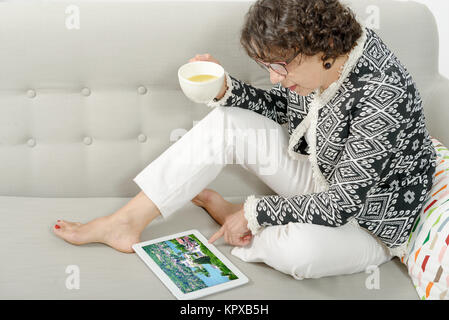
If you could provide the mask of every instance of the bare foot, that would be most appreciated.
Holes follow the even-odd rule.
[[[77,222],[71,222],[63,220],[59,220],[53,228],[54,233],[59,237],[72,244],[79,245],[95,242],[104,243],[121,252],[130,253],[134,252],[131,245],[140,242],[140,235],[147,225],[160,214],[159,210],[149,198],[142,192],[141,192],[123,207],[111,215],[98,218],[84,224]]]
[[[227,201],[217,192],[211,189],[203,189],[196,197],[191,200],[194,204],[205,209],[214,220],[221,225],[223,225],[227,217],[243,208],[243,204],[235,204]]]
[[[140,234],[142,231],[142,227],[133,225],[131,221],[122,216],[114,215],[101,217],[84,224],[77,222],[71,222],[63,220],[59,220],[53,229],[54,233],[59,237],[72,244],[79,245],[96,242],[104,243],[121,252],[130,253],[134,252],[132,248],[132,244],[140,242]]]

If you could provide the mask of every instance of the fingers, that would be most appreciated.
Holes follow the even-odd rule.
[[[215,242],[218,239],[223,236],[225,230],[223,226],[209,239],[209,241],[207,242],[211,243]]]
[[[252,236],[251,234],[242,236],[243,235],[232,235],[228,232],[227,232],[222,228],[214,234],[209,240],[209,244],[214,242],[218,239],[223,236],[226,243],[230,245],[239,246],[244,246],[248,245],[251,241],[252,240]]]
[[[194,57],[189,60],[189,62],[206,60],[211,58],[210,54],[196,54]]]
[[[237,234],[232,235],[234,236],[229,236],[229,241],[226,242],[230,244],[230,245],[239,246],[245,246],[249,244],[251,242],[252,238],[252,234],[245,235]],[[225,235],[226,237],[226,232]]]
[[[247,234],[249,235],[242,236],[243,241],[244,240],[247,240],[250,239],[248,240],[252,239],[252,234]]]
[[[251,236],[252,236],[252,232],[250,230],[246,232],[242,235],[242,237]]]
[[[234,234],[225,229],[225,225],[224,225],[209,239],[208,243],[213,243],[218,239],[223,236],[226,243],[236,246],[244,246],[250,243],[253,237],[251,232],[250,231],[245,233],[246,234]]]
[[[207,53],[205,54],[196,54],[195,57],[191,58],[189,61],[189,62],[202,61],[208,61],[216,63],[220,65],[220,63],[209,54]]]
[[[252,239],[252,235],[247,235],[245,236],[237,236],[232,245],[239,246],[244,246],[248,245],[251,241]]]
[[[207,53],[208,54],[196,54],[194,58],[192,59],[203,60],[207,60],[212,59],[212,56],[211,55]]]
[[[250,242],[251,244],[252,237],[247,237],[249,238],[244,237],[246,238],[242,238],[241,243],[240,241],[239,246],[245,246],[249,244]]]
[[[224,236],[225,240],[225,242],[232,245],[233,243],[232,238],[231,240],[231,236],[229,232],[225,232]]]

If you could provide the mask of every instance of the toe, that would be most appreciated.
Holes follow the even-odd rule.
[[[56,223],[62,228],[67,229],[72,229],[81,225],[81,223],[77,222],[73,222],[62,220]]]
[[[194,203],[196,205],[201,206],[205,205],[204,204],[202,201],[196,198],[195,198],[191,200],[193,204]]]

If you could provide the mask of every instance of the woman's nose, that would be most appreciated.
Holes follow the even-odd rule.
[[[279,82],[280,82],[285,79],[285,76],[283,76],[277,73],[272,70],[270,70],[270,81],[274,84],[278,83]]]

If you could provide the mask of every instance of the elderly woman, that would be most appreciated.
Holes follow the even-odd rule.
[[[132,252],[131,244],[139,242],[142,230],[159,214],[166,218],[190,201],[203,208],[222,226],[208,241],[213,242],[223,236],[226,242],[235,246],[231,253],[246,261],[263,262],[298,279],[353,273],[404,255],[408,237],[433,184],[436,154],[426,127],[421,98],[411,75],[377,34],[358,21],[352,11],[337,0],[259,0],[252,5],[245,18],[240,40],[248,55],[268,72],[273,86],[271,90],[262,90],[245,83],[226,73],[224,86],[218,96],[206,105],[215,108],[187,133],[150,164],[134,180],[143,191],[112,215],[83,224],[58,220],[54,233],[67,241],[76,244],[101,242],[123,252]],[[218,160],[230,156],[233,147],[242,142],[253,153],[270,150],[269,162],[275,168],[264,175],[262,164],[249,162],[241,151],[233,156],[243,167],[256,175],[277,193],[260,197],[249,196],[243,204],[229,203],[213,190],[204,189],[218,174],[225,165]],[[229,132],[255,130],[265,134],[256,142],[239,133],[230,138]],[[190,60],[218,61],[207,55],[198,55]]]

